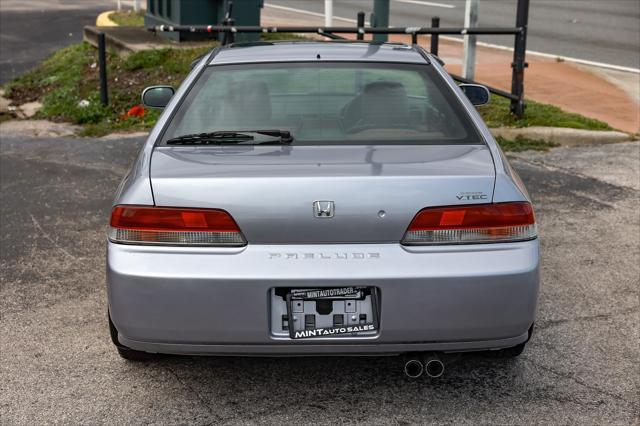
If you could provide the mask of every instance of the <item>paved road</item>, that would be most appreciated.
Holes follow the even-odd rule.
[[[636,68],[640,68],[640,0],[531,0],[528,49],[542,52]],[[428,26],[432,16],[441,16],[441,26],[463,26],[465,0],[391,0],[391,26]],[[516,0],[480,0],[480,26],[515,26]],[[373,7],[373,0],[334,0],[334,15],[355,19],[357,11],[362,10],[369,14]],[[265,3],[323,13],[325,2],[305,0],[267,0]],[[508,36],[485,36],[478,40],[513,47],[513,38]],[[345,25],[341,20],[335,23]]]
[[[116,2],[105,0],[1,0],[0,5],[0,85],[10,80],[14,77],[33,67],[46,57],[60,48],[82,40],[82,28],[86,25],[94,24],[97,14],[105,10],[113,9]]]
[[[542,244],[542,282],[537,329],[527,350],[519,360],[506,361],[471,355],[452,360],[443,379],[410,381],[403,377],[398,358],[215,358],[173,357],[149,364],[128,363],[118,357],[108,338],[104,276],[105,234],[111,196],[141,143],[140,139],[102,140],[64,139],[24,140],[3,135],[0,145],[1,200],[0,375],[0,416],[3,424],[182,423],[390,423],[525,424],[534,423],[637,424],[640,419],[638,326],[639,322],[639,233],[640,143],[612,145],[599,149],[559,149],[546,156],[525,154],[513,162],[533,194],[541,226]]]

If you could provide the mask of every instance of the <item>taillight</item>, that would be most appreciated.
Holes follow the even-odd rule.
[[[214,209],[196,209],[153,207],[125,205],[120,205],[113,208],[111,216],[109,238],[112,242],[126,244],[180,245],[185,246],[245,246],[246,242],[240,230],[234,220],[226,211]]]
[[[533,239],[537,236],[537,232],[533,210],[531,204],[527,202],[504,203],[426,208],[416,215],[405,234],[402,244],[409,245],[452,244],[503,242],[521,241]]]

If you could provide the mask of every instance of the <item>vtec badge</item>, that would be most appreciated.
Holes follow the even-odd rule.
[[[488,195],[482,192],[461,192],[456,195],[457,200],[484,200],[488,199]]]

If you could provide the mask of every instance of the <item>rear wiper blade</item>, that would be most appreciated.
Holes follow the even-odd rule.
[[[268,136],[279,137],[281,143],[290,143],[294,140],[292,135],[290,131],[286,130],[254,130],[245,132],[249,133],[255,133]],[[268,141],[264,143],[269,143]]]
[[[248,130],[246,131],[219,131],[184,135],[170,139],[166,141],[166,145],[196,145],[219,144],[238,144],[250,141],[254,141],[255,137],[251,134],[270,136],[280,138],[276,140],[257,141],[251,144],[273,144],[271,143],[288,144],[294,140],[290,132],[285,130]]]
[[[180,136],[167,140],[167,145],[192,145],[216,143],[238,142],[255,139],[254,137],[248,134],[237,132],[215,131],[217,132],[212,132],[192,134],[188,134]]]

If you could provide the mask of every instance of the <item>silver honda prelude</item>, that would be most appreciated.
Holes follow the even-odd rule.
[[[213,355],[439,354],[453,352],[492,350],[512,357],[522,352],[534,325],[539,283],[539,245],[531,199],[473,105],[488,102],[488,91],[480,85],[457,85],[435,57],[416,46],[388,43],[346,42],[263,42],[218,48],[199,60],[175,94],[170,86],[152,86],[142,93],[145,106],[165,108],[129,173],[118,188],[111,214],[107,255],[108,312],[112,339],[124,359],[144,359],[155,353]]]

